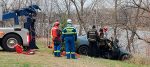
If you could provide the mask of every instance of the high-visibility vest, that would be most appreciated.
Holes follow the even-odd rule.
[[[63,30],[62,34],[71,35],[77,34],[77,33],[74,27],[67,27]]]

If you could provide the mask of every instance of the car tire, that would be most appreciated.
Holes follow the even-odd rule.
[[[103,55],[104,58],[107,59],[111,59],[112,57],[109,52],[105,52]]]
[[[2,46],[3,50],[11,52],[14,52],[15,50],[14,46],[17,44],[22,45],[23,43],[21,37],[15,34],[9,34],[5,36],[2,40]]]
[[[88,46],[80,46],[78,49],[78,53],[82,55],[88,55]]]
[[[129,55],[125,54],[121,56],[120,60],[124,61],[125,60],[129,59]]]

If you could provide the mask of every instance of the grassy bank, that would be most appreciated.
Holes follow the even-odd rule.
[[[76,59],[71,59],[69,60],[64,57],[58,58],[53,56],[52,54],[52,50],[47,48],[46,43],[46,42],[37,41],[39,42],[37,43],[39,48],[40,48],[36,53],[35,55],[30,55],[18,54],[14,52],[8,52],[0,51],[0,67],[150,67],[149,65],[141,64],[134,63],[127,61],[121,61],[111,60],[99,58],[92,58],[85,56],[80,56],[80,58]]]

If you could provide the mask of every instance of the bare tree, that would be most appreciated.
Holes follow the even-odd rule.
[[[85,0],[81,0],[81,10],[82,10],[80,14],[80,12],[76,2],[76,0],[71,0],[74,5],[76,9],[77,15],[79,22],[80,26],[83,26],[84,29],[86,33],[87,31],[87,29],[85,25],[85,21],[84,23],[82,16],[80,15],[84,13],[82,13],[83,11],[83,7]],[[81,30],[82,28],[82,27],[80,28]],[[81,34],[82,33],[78,34],[81,35]],[[80,32],[81,32],[81,31],[80,30]]]
[[[130,51],[131,52],[135,52],[134,41],[135,39],[139,39],[144,41],[148,43],[150,43],[150,41],[148,39],[144,38],[143,38],[138,34],[138,30],[140,30],[140,28],[146,29],[148,27],[141,27],[141,25],[145,24],[144,19],[147,23],[147,21],[150,21],[146,19],[150,17],[145,14],[150,13],[146,10],[144,9],[148,9],[149,6],[147,6],[147,7],[143,4],[148,1],[144,0],[137,0],[139,1],[135,0],[137,1],[133,0],[128,0],[125,5],[121,5],[123,6],[118,10],[122,10],[119,12],[123,13],[119,16],[119,20],[121,20],[120,22],[122,25],[122,29],[123,27],[126,31],[127,35],[127,43],[128,41],[126,49]],[[132,33],[129,33],[130,32]]]

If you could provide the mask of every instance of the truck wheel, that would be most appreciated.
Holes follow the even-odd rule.
[[[7,51],[14,52],[15,50],[14,45],[18,44],[22,45],[23,43],[21,38],[17,35],[13,34],[8,34],[10,35],[7,35],[3,38],[2,42],[2,46],[5,51]]]
[[[78,53],[82,55],[88,55],[88,46],[80,46],[78,50]]]

